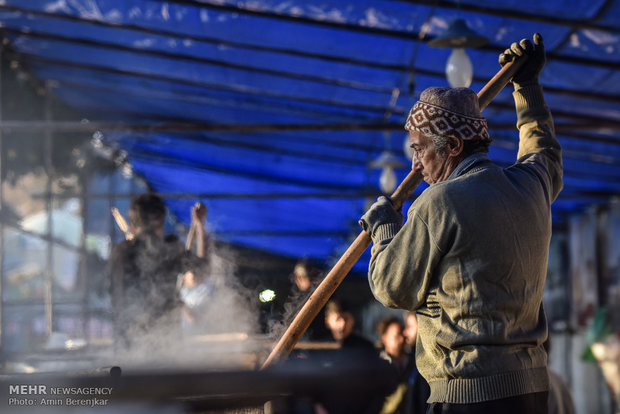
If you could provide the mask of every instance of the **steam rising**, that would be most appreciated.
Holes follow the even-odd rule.
[[[287,298],[283,306],[283,311],[281,317],[271,319],[268,324],[268,337],[274,340],[278,340],[285,332],[306,302],[312,293],[320,283],[321,280],[316,276],[311,282],[310,287],[305,290],[293,289]],[[302,339],[306,339],[313,329],[309,327]],[[317,320],[317,323],[324,323],[320,320]]]
[[[202,268],[196,271],[197,288],[201,288],[200,303],[190,303],[192,307],[191,311],[179,309],[168,316],[157,319],[157,323],[146,331],[139,329],[123,333],[129,340],[129,347],[116,350],[113,363],[124,367],[131,366],[142,368],[159,368],[180,367],[196,369],[211,367],[242,367],[251,368],[257,345],[252,339],[257,332],[258,318],[256,299],[257,295],[243,287],[235,276],[235,259],[232,253],[221,248],[217,251],[211,248],[209,270]],[[164,296],[160,285],[152,283],[143,299],[147,299],[147,303],[136,301],[139,305],[115,311],[127,313],[134,320],[152,321],[153,317],[145,311],[160,306],[171,298]],[[161,271],[154,264],[165,263],[167,258],[154,258],[147,253],[139,260],[139,266],[151,272]],[[170,275],[154,275],[151,280],[163,280]],[[192,315],[191,321],[187,316],[188,313]]]

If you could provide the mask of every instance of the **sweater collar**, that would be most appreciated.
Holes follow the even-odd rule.
[[[471,170],[476,166],[490,162],[490,160],[486,153],[477,152],[471,155],[462,160],[448,178],[448,180],[456,178],[462,175]]]

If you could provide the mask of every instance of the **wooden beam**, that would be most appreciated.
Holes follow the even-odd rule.
[[[396,131],[406,133],[402,122],[333,123],[257,124],[220,124],[194,121],[159,123],[134,123],[107,121],[33,121],[5,120],[0,122],[0,129],[8,132],[25,131],[50,130],[56,132],[85,132],[108,131],[147,132],[218,132],[259,133],[285,131]],[[579,135],[579,131],[594,131],[602,129],[620,130],[620,122],[596,117],[592,117],[591,122],[581,123],[556,123],[555,128],[559,135],[565,132],[568,135]],[[516,130],[515,122],[501,123],[489,122],[489,130]],[[616,143],[620,144],[620,140],[612,138],[608,143]],[[576,116],[576,114],[562,113],[564,117]],[[595,136],[589,137],[596,140]]]
[[[245,14],[260,17],[328,27],[337,29],[411,40],[417,42],[421,41],[426,42],[432,40],[434,36],[422,36],[417,32],[397,30],[357,25],[310,18],[301,16],[295,16],[272,12],[249,9],[242,7],[217,4],[197,3],[193,1],[176,0],[177,3],[184,3],[190,6]],[[19,12],[30,15],[55,18],[104,26],[144,32],[185,39],[191,39],[200,41],[198,36],[163,30],[146,28],[135,25],[120,24],[70,15],[45,12],[12,6],[0,5],[0,10],[6,10]],[[519,18],[523,20],[533,20],[541,17],[546,23],[572,27],[618,33],[620,29],[610,26],[605,26],[593,24],[586,21],[568,20],[546,16],[542,17],[535,14],[521,14]],[[548,53],[546,58],[561,61],[596,66],[606,67],[610,69],[620,69],[620,62],[609,61],[598,59],[569,56],[552,53]],[[505,49],[505,45],[488,45],[480,49],[492,51],[494,53],[499,53]],[[501,16],[518,16],[520,11],[514,10],[502,10]],[[431,5],[436,5],[433,0]],[[448,1],[442,3],[447,5]],[[486,8],[481,8],[481,12]]]

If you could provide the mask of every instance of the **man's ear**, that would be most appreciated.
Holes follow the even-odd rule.
[[[448,155],[453,157],[457,157],[460,156],[463,151],[464,147],[464,140],[452,137],[449,138],[448,147]]]

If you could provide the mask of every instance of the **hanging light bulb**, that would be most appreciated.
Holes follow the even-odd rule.
[[[379,179],[379,186],[382,192],[389,194],[396,188],[397,183],[397,179],[394,168],[404,168],[404,163],[388,150],[384,150],[377,159],[370,163],[370,166],[374,168],[381,168],[382,172]]]
[[[397,181],[396,175],[393,168],[389,166],[383,167],[383,169],[379,179],[380,189],[385,193],[392,193],[396,187]]]
[[[473,68],[472,63],[469,57],[465,52],[465,48],[475,48],[480,47],[488,43],[488,38],[480,35],[470,29],[464,19],[459,18],[452,21],[447,30],[428,43],[429,47],[446,48],[452,48],[453,50],[446,64],[446,76],[451,87],[470,87],[473,77]]]
[[[463,48],[454,48],[452,51],[446,65],[446,76],[450,86],[454,88],[459,87],[468,87],[471,85],[473,78],[473,69],[471,60]]]

